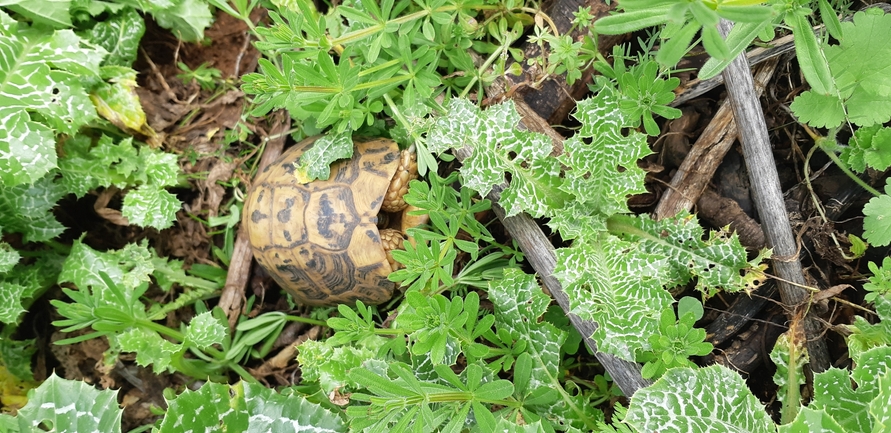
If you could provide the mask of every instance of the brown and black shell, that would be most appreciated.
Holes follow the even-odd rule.
[[[400,152],[396,143],[390,139],[355,140],[353,158],[333,163],[329,179],[300,183],[293,172],[302,154],[313,145],[314,139],[307,139],[289,149],[257,176],[245,202],[243,217],[255,258],[271,274],[281,287],[290,292],[298,303],[314,306],[333,305],[361,300],[368,304],[378,304],[391,298],[395,284],[387,279],[392,270],[383,247],[377,225],[377,216],[391,179],[399,166]]]

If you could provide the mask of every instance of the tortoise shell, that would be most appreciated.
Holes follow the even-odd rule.
[[[307,139],[289,149],[257,176],[245,202],[243,219],[255,258],[268,271],[281,287],[290,292],[298,303],[314,306],[333,305],[361,300],[368,304],[378,304],[391,298],[396,284],[386,279],[392,270],[377,227],[377,217],[389,185],[400,164],[400,152],[397,144],[390,139],[355,140],[353,158],[333,163],[329,179],[300,184],[294,172],[303,153],[313,146],[315,139]]]

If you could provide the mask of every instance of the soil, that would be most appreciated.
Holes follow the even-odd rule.
[[[120,196],[116,190],[101,191],[80,200],[65,200],[59,211],[59,219],[75,229],[65,235],[72,239],[86,232],[85,242],[97,249],[120,248],[127,243],[147,239],[161,256],[184,261],[185,265],[204,264],[219,266],[211,247],[223,245],[223,235],[210,232],[203,220],[228,213],[238,191],[250,184],[252,167],[245,164],[259,151],[256,143],[235,141],[226,133],[239,125],[258,136],[271,128],[260,120],[243,117],[246,96],[238,88],[238,76],[255,71],[259,55],[249,42],[244,24],[220,12],[203,45],[182,43],[165,30],[150,22],[135,67],[139,72],[139,94],[151,128],[162,134],[164,150],[178,154],[190,187],[174,190],[184,205],[173,228],[161,231],[142,230],[116,224],[113,209],[120,206]],[[824,204],[844,196],[846,209],[836,213],[829,222],[820,219],[808,192],[801,187],[804,176],[801,166],[812,143],[787,109],[793,98],[805,88],[793,61],[781,61],[761,100],[767,119],[794,229],[799,238],[810,284],[827,288],[847,284],[861,285],[867,260],[879,261],[888,251],[874,248],[868,257],[853,262],[843,257],[832,237],[847,251],[849,234],[861,235],[863,202],[869,197],[857,193],[844,176],[818,159],[810,160],[815,196]],[[123,431],[156,421],[152,407],[164,407],[163,389],[169,388],[177,392],[201,385],[180,374],[156,374],[136,364],[131,356],[121,355],[112,369],[101,367],[107,342],[95,339],[68,346],[51,344],[62,337],[48,322],[57,319],[46,298],[35,305],[26,320],[42,345],[35,364],[35,375],[39,380],[53,371],[66,378],[82,380],[119,391],[119,400],[124,408]],[[713,354],[699,361],[703,363],[721,362],[742,372],[759,398],[767,402],[774,393],[771,368],[766,356],[778,335],[787,329],[784,312],[775,294],[757,291],[754,298],[763,301],[755,314],[730,335],[721,335]],[[663,135],[651,141],[656,154],[641,163],[648,168],[648,194],[631,199],[635,212],[651,212],[676,171],[717,110],[723,95],[719,88],[682,104],[683,118],[661,123]],[[703,211],[710,206],[708,221],[717,227],[735,223],[735,230],[752,232],[753,239],[745,241],[753,252],[765,244],[751,199],[746,168],[736,143],[708,186],[710,200],[693,210]],[[320,337],[321,329],[297,324],[287,327],[267,359],[251,361],[247,368],[270,387],[299,383],[299,369],[293,359],[293,342]],[[258,295],[258,300],[246,314],[251,317],[266,311],[287,311],[291,314],[309,314],[309,310],[294,311],[259,267],[252,266],[247,292],[241,296]],[[849,323],[853,314],[863,314],[850,306],[863,305],[863,290],[840,290],[819,305],[828,324]],[[179,78],[178,61],[193,69],[204,63],[220,70],[227,84],[213,94]],[[717,296],[708,302],[707,313],[700,326],[705,327],[734,306],[738,296]],[[843,338],[829,331],[830,354],[837,368],[849,366]],[[191,312],[181,310],[167,318],[170,326],[190,319]],[[579,355],[578,366],[597,362],[589,355]],[[572,125],[564,112],[561,119],[550,118],[551,123]],[[146,295],[162,301],[168,294],[152,290]],[[578,371],[578,377],[591,377],[600,371]],[[59,290],[44,298],[64,297]],[[258,13],[255,22],[266,18]]]

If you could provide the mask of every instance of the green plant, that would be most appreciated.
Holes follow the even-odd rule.
[[[408,229],[408,234],[413,240],[404,244],[405,250],[396,250],[391,254],[406,267],[391,274],[390,279],[400,283],[410,290],[418,290],[426,294],[440,293],[460,286],[486,287],[488,281],[499,278],[502,269],[513,265],[523,257],[517,250],[497,244],[487,228],[476,219],[476,214],[488,211],[492,205],[487,199],[475,200],[470,189],[461,187],[460,191],[451,186],[457,179],[456,172],[443,179],[435,173],[429,173],[429,183],[413,181],[405,198],[406,202],[418,208],[412,214],[427,215],[430,219],[430,230],[423,228]],[[459,253],[469,255],[469,261],[455,275],[454,266]],[[461,239],[464,235],[471,239]]]
[[[184,62],[178,62],[177,65],[183,72],[182,74],[178,74],[177,77],[183,81],[187,85],[197,81],[201,89],[208,91],[213,90],[216,86],[221,77],[221,71],[218,69],[210,67],[207,63],[203,63],[194,70],[191,70]]]
[[[641,353],[636,361],[644,363],[641,373],[645,379],[658,378],[669,369],[676,367],[693,367],[696,365],[689,358],[693,356],[705,356],[713,351],[713,346],[709,343],[704,341],[706,336],[705,330],[694,328],[695,322],[701,318],[703,314],[701,302],[689,297],[684,297],[678,301],[678,319],[672,309],[663,310],[659,320],[660,332],[649,337],[650,349]]]

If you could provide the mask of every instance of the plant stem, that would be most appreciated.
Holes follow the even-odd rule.
[[[865,190],[875,196],[879,196],[883,194],[865,182],[848,168],[844,162],[836,155],[834,151],[825,148],[822,144],[825,140],[821,140],[817,139],[816,143],[820,148],[836,165],[840,170]]]

